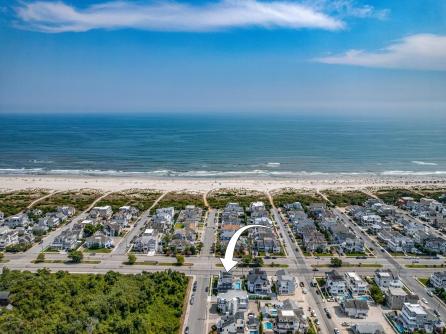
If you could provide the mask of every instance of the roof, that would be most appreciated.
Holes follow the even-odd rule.
[[[419,304],[404,303],[404,304],[403,308],[407,308],[411,313],[414,313],[418,315],[425,315],[427,314],[424,308]]]
[[[8,299],[10,295],[10,292],[8,291],[0,291],[0,299]]]
[[[370,308],[365,300],[352,299],[348,299],[350,300],[345,300],[343,303],[343,307],[346,308],[353,308],[361,310],[367,310]]]
[[[384,333],[384,329],[382,325],[378,323],[374,322],[360,322],[362,323],[357,323],[352,326],[356,333],[361,334],[367,334]]]

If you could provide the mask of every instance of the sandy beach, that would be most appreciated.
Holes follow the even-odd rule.
[[[58,190],[66,190],[87,188],[108,191],[118,191],[128,189],[155,189],[165,191],[197,191],[204,192],[220,188],[240,188],[264,191],[271,191],[282,188],[296,188],[306,190],[319,190],[330,189],[339,190],[370,189],[393,187],[407,188],[412,187],[435,188],[446,188],[446,176],[404,176],[399,177],[393,176],[367,176],[323,175],[303,177],[298,179],[258,178],[156,178],[77,176],[47,176],[30,175],[26,176],[0,176],[0,187],[1,191],[35,188],[40,188]]]

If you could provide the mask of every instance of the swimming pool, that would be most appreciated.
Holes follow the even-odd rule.
[[[237,290],[241,290],[241,281],[237,281],[233,283],[233,289]]]
[[[272,322],[266,321],[264,322],[263,323],[263,328],[266,330],[271,330],[273,329],[273,325]]]

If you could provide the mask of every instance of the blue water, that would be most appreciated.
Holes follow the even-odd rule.
[[[80,115],[21,115],[1,114],[0,119],[0,173],[123,175],[172,176],[198,177],[205,176],[256,176],[289,177],[327,173],[365,173],[387,175],[431,174],[438,175],[446,174],[446,117],[412,119],[408,117],[394,118],[334,116],[330,117],[274,114],[250,115],[150,114],[108,115],[102,114]]]

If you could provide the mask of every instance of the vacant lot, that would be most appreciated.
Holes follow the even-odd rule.
[[[75,207],[77,211],[84,211],[95,200],[103,194],[97,190],[87,189],[80,189],[82,190],[77,190],[62,192],[49,197],[36,205],[35,208],[41,209],[44,213],[45,212],[55,211],[58,206],[67,205]]]
[[[249,207],[250,203],[260,201],[264,202],[268,209],[270,205],[267,195],[264,193],[259,191],[239,189],[219,189],[213,191],[208,194],[207,199],[210,206],[218,209],[223,208],[229,203],[234,202],[245,208]]]
[[[62,271],[52,274],[44,269],[36,273],[12,271],[5,268],[0,276],[0,290],[10,291],[10,298],[13,309],[0,314],[0,333],[44,334],[49,333],[121,333],[174,334],[178,333],[188,280],[184,274],[172,271],[126,275],[110,272],[104,275],[82,274],[70,274]]]
[[[323,192],[327,197],[335,206],[344,207],[351,205],[362,205],[366,200],[371,197],[360,191],[343,191],[345,192],[330,191],[328,190]]]
[[[109,205],[112,207],[113,211],[117,211],[121,206],[129,205],[137,208],[141,211],[144,211],[151,207],[156,200],[160,195],[161,197],[161,192],[154,190],[132,190],[134,189],[110,194],[101,200],[97,204],[98,206]]]
[[[325,200],[318,194],[314,192],[309,192],[301,190],[293,189],[281,189],[273,192],[272,194],[273,200],[276,206],[280,207],[290,203],[299,202],[304,206],[304,208],[308,206],[312,203],[319,202],[325,202]]]
[[[30,204],[37,199],[46,195],[50,192],[46,190],[37,189],[35,190],[26,190],[10,192],[6,192],[0,193],[0,211],[4,213],[5,217],[16,214],[24,210]]]

